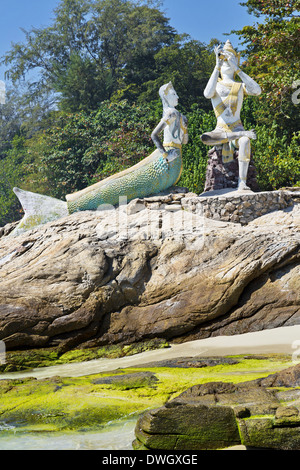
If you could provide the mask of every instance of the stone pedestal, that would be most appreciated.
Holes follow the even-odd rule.
[[[249,191],[237,191],[229,188],[226,193],[222,190],[218,190],[213,192],[203,193],[198,197],[186,197],[181,200],[181,204],[184,209],[204,215],[204,217],[225,222],[239,223],[245,225],[254,220],[262,216],[275,211],[283,210],[294,205],[294,201],[292,196],[289,191],[282,191],[262,192],[256,193]]]
[[[222,149],[218,150],[214,147],[209,153],[209,156],[206,174],[205,192],[219,190],[227,188],[237,188],[238,184],[239,173],[238,152],[237,150],[234,154],[234,159],[231,163],[224,164],[222,160]],[[253,192],[259,191],[259,187],[256,179],[257,173],[252,158],[249,165],[247,184]]]

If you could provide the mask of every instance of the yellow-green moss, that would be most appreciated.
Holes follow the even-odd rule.
[[[154,339],[129,345],[111,345],[87,349],[77,349],[63,353],[53,348],[21,351],[8,351],[6,354],[6,364],[0,364],[0,374],[6,372],[27,371],[35,368],[46,367],[68,363],[83,362],[103,358],[117,358],[134,355],[143,352],[158,349],[168,348],[169,344],[164,339]]]
[[[239,364],[225,364],[212,367],[200,368],[133,368],[75,378],[63,378],[57,377],[41,380],[32,379],[16,380],[0,380],[0,422],[37,427],[44,426],[54,430],[87,429],[91,430],[99,428],[111,421],[141,413],[145,410],[160,407],[168,400],[175,397],[193,385],[215,381],[219,381],[237,383],[264,377],[290,366],[286,359],[278,357],[273,357],[269,359],[247,359],[239,358]],[[158,381],[154,386],[142,386],[125,389],[108,384],[94,384],[95,380],[100,378],[114,375],[138,373],[145,371],[149,371],[157,377]]]

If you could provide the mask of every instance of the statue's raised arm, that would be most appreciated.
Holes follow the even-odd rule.
[[[222,45],[221,45],[214,47],[214,51],[216,56],[216,65],[204,91],[204,96],[208,99],[212,99],[215,95],[218,82],[219,78],[219,74],[221,70],[221,66],[223,62],[221,59],[222,55],[221,51]]]
[[[207,99],[211,99],[212,104],[217,120],[217,125],[214,131],[204,133],[201,137],[202,141],[207,145],[214,146],[222,146],[222,157],[225,164],[233,160],[233,153],[235,149],[239,148],[239,183],[238,190],[244,190],[249,189],[246,183],[248,170],[251,154],[251,139],[256,139],[256,134],[254,130],[246,131],[243,126],[240,115],[245,95],[250,95],[257,96],[261,94],[261,88],[255,81],[240,69],[240,55],[234,50],[230,41],[227,41],[224,47],[219,46],[215,48],[216,60],[216,65],[204,91],[204,95]],[[236,81],[236,75],[238,75],[241,81]]]
[[[243,83],[244,85],[244,90],[246,94],[254,96],[259,96],[262,92],[261,88],[257,82],[251,78],[251,77],[241,70],[237,62],[235,53],[230,51],[226,51],[225,55],[227,62],[236,75],[237,74]]]

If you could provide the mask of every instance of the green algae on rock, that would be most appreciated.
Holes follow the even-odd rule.
[[[106,377],[94,380],[93,383],[97,385],[110,385],[111,388],[126,390],[141,388],[149,387],[150,388],[156,388],[158,380],[155,374],[148,372],[137,372],[139,373],[128,374],[113,376]]]
[[[133,344],[128,345],[124,344],[109,345],[95,348],[85,349],[76,349],[63,353],[59,349],[51,348],[38,349],[22,351],[8,351],[6,354],[6,360],[5,364],[0,364],[0,380],[1,378],[1,373],[8,372],[12,372],[30,370],[34,368],[47,367],[62,364],[77,362],[83,362],[103,358],[107,358],[111,359],[134,355],[143,352],[158,349],[169,348],[169,343],[162,339],[154,338],[154,339]]]
[[[101,429],[110,421],[136,416],[136,418],[147,410],[160,407],[192,386],[213,381],[223,381],[238,383],[245,380],[245,376],[251,380],[266,377],[269,373],[284,369],[287,365],[287,358],[275,357],[260,359],[244,359],[240,356],[236,360],[219,363],[215,359],[213,366],[201,367],[178,367],[146,367],[119,369],[115,371],[74,378],[55,377],[39,380],[33,378],[8,380],[0,380],[0,422],[35,429],[46,427],[54,431],[83,430],[94,430]]]
[[[212,382],[195,385],[161,407],[146,412],[139,418],[135,431],[136,438],[132,446],[138,450],[200,450],[221,449],[238,445],[255,449],[300,450],[300,407],[299,403],[300,383],[300,363],[267,377],[245,382],[238,383]]]

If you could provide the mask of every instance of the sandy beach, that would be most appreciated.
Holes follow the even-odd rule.
[[[88,362],[67,364],[44,368],[38,368],[27,372],[19,373],[8,373],[0,374],[0,379],[8,379],[17,378],[34,377],[41,379],[57,375],[63,377],[77,377],[115,370],[121,368],[140,366],[151,362],[174,358],[202,356],[204,357],[236,355],[243,354],[280,354],[291,355],[291,360],[300,361],[300,325],[286,327],[232,336],[222,336],[189,342],[181,344],[174,344],[169,348],[144,352],[139,354],[122,358],[112,359],[101,359],[93,360]]]
[[[182,344],[174,344],[169,348],[150,351],[135,355],[117,359],[100,359],[82,363],[65,364],[46,368],[40,368],[21,373],[0,374],[0,379],[35,377],[40,380],[52,376],[71,377],[77,377],[112,371],[122,368],[138,366],[158,361],[183,357],[191,357],[200,356],[205,357],[247,354],[261,355],[266,354],[282,354],[291,356],[291,360],[295,360],[295,364],[300,362],[300,325],[286,327],[233,336],[222,336],[189,342]],[[128,428],[126,434],[126,441],[123,448],[130,449],[134,434],[135,421],[125,424]],[[110,434],[108,429],[108,437],[104,434],[96,435],[97,441],[96,445],[99,449],[99,438],[104,449],[113,444],[109,443]],[[10,449],[16,445],[22,446],[26,445],[31,446],[31,440],[24,442],[15,441],[3,443]],[[242,445],[237,445],[223,450],[239,450],[244,451],[247,449]],[[85,446],[86,436],[79,435],[80,442],[75,445]],[[53,441],[38,445],[58,446],[55,436]],[[71,437],[71,442],[64,443],[60,445],[74,445]],[[118,432],[118,428],[112,432]]]

